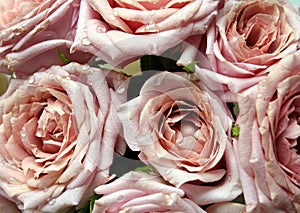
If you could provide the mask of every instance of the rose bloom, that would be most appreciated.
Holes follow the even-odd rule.
[[[179,212],[200,213],[205,211],[192,201],[185,197],[184,191],[168,184],[159,176],[142,172],[130,172],[108,184],[99,186],[95,190],[95,192],[103,196],[99,199],[95,201],[94,206],[93,213],[112,212]]]
[[[236,152],[240,161],[241,177],[248,212],[298,212],[300,208],[300,149],[299,147],[300,131],[300,52],[299,51],[294,55],[288,56],[276,65],[270,68],[267,78],[263,80],[259,83],[256,97],[246,96],[240,96],[239,101],[240,113],[237,122],[240,126],[240,132],[239,139],[235,145]]]
[[[147,54],[152,55],[158,55],[181,42],[190,36],[195,35],[203,34],[206,30],[212,19],[216,16],[219,0],[204,0],[166,1],[109,1],[83,0],[81,3],[83,9],[80,15],[76,37],[74,44],[71,51],[80,50],[88,51],[98,56],[107,62],[114,65],[118,65],[125,63],[133,58]]]
[[[73,62],[65,66],[53,66],[46,70],[38,72],[26,79],[12,79],[6,93],[0,99],[0,141],[1,145],[0,156],[0,194],[17,205],[19,209],[25,212],[61,212],[71,207],[83,204],[93,193],[94,186],[107,182],[110,178],[108,169],[112,162],[115,144],[121,129],[121,124],[116,115],[115,107],[126,100],[122,91],[126,91],[126,81],[119,77],[119,73],[113,73]]]
[[[146,81],[141,90],[139,96],[121,105],[118,109],[118,114],[124,127],[124,137],[132,151],[140,151],[140,159],[146,163],[154,167],[165,180],[178,187],[182,186],[189,196],[198,204],[206,204],[218,201],[231,200],[241,193],[240,185],[238,179],[237,167],[231,143],[227,134],[230,129],[231,121],[227,111],[222,102],[216,95],[205,89],[203,85],[199,84],[202,89],[199,88],[188,79],[182,76],[166,72],[162,72],[155,75]],[[191,184],[193,180],[195,184]]]
[[[202,53],[199,65],[200,67],[209,68],[206,73],[199,73],[205,75],[212,75],[211,71],[218,73],[213,75],[211,81],[216,80],[223,83],[227,88],[235,93],[241,92],[246,89],[258,83],[267,73],[266,69],[288,55],[294,53],[299,49],[300,43],[300,17],[297,12],[287,0],[251,0],[249,1],[226,1],[223,8],[220,10],[216,19],[216,23],[211,25],[207,32],[206,39],[202,39],[204,42],[200,47]],[[203,57],[208,59],[206,62]]]
[[[18,75],[28,75],[36,71],[42,67],[49,67],[54,64],[63,65],[57,53],[57,49],[63,52],[65,56],[73,61],[84,62],[88,60],[91,54],[83,53],[79,53],[69,54],[69,49],[73,42],[79,13],[79,0],[65,0],[59,1],[51,0],[47,1],[39,0],[0,0],[0,72],[10,74],[14,72]]]

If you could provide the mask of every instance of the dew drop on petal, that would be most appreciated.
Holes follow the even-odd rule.
[[[170,175],[172,172],[172,170],[170,169],[166,170],[165,173],[166,175]]]
[[[162,80],[162,78],[160,77],[158,77],[154,79],[154,84],[155,86],[159,86],[161,84]]]
[[[93,85],[92,80],[88,79],[87,82],[89,85],[92,85],[92,83]]]
[[[248,161],[251,163],[255,163],[258,162],[258,158],[252,158]]]
[[[257,98],[262,98],[264,96],[260,93],[258,93],[257,96]]]
[[[97,29],[98,33],[102,33],[106,32],[106,27],[101,25],[102,26],[98,26]]]
[[[16,183],[17,181],[14,177],[10,177],[9,180],[10,183]]]
[[[17,78],[16,73],[14,72],[12,72],[11,77],[12,78],[14,79]]]
[[[145,26],[145,31],[148,32],[159,32],[160,31],[159,28],[156,23],[152,22],[151,22]]]
[[[51,205],[54,205],[56,203],[56,199],[52,199],[47,202]]]
[[[201,30],[201,33],[205,33],[207,31],[208,27],[208,25],[204,25]]]
[[[119,16],[119,12],[118,11],[114,11],[114,16]]]
[[[21,138],[24,139],[25,139],[26,135],[25,129],[22,129],[21,132]]]
[[[28,81],[28,83],[33,84],[35,81],[35,77],[33,76],[31,76]]]
[[[118,94],[123,94],[125,91],[125,87],[122,85],[121,85],[116,89],[118,90],[116,90]]]
[[[82,39],[81,42],[83,45],[89,45],[92,43],[88,40],[89,39],[85,37],[85,38]]]
[[[69,76],[65,76],[63,79],[67,81],[69,81],[71,78]]]
[[[51,72],[50,74],[49,72],[48,77],[50,80],[54,80],[55,78],[55,77]]]
[[[109,19],[112,21],[116,19],[115,15],[113,14],[109,14],[108,16],[108,20]]]
[[[90,66],[86,64],[82,66],[82,70],[87,71],[90,67]]]
[[[117,198],[117,202],[122,202],[124,199],[124,195],[119,195]]]

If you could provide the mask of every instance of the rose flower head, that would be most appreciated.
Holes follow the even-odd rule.
[[[81,65],[73,62],[64,66],[54,66],[36,73],[27,78],[21,79],[12,79],[8,89],[0,101],[0,141],[1,145],[0,154],[0,194],[10,201],[15,203],[20,210],[27,212],[59,212],[84,203],[93,194],[94,186],[103,184],[110,179],[109,168],[112,162],[114,150],[121,128],[121,124],[116,115],[116,106],[125,101],[126,97],[116,91],[116,85],[121,86],[126,90],[126,81],[116,78],[120,73],[113,73],[86,65]]]
[[[73,42],[79,14],[80,4],[80,0],[64,0],[60,1],[52,0],[47,1],[41,0],[5,0],[0,2],[0,72],[10,74],[14,72],[18,75],[29,75],[43,67],[49,67],[52,65],[63,65],[57,53],[58,50],[62,51],[71,61],[86,62],[90,58],[90,54],[80,52],[69,55],[69,49]]]
[[[241,191],[238,179],[238,174],[235,170],[236,164],[230,139],[229,133],[231,125],[231,118],[221,99],[207,89],[201,84],[197,86],[191,81],[184,76],[168,72],[162,72],[153,76],[146,81],[141,90],[139,96],[121,105],[118,109],[118,113],[124,128],[124,137],[129,147],[134,151],[140,151],[140,159],[155,168],[164,179],[177,187],[184,187],[186,191],[188,195],[193,197],[197,204],[206,204],[218,201],[230,199],[238,195]],[[232,194],[223,192],[232,188]],[[205,187],[209,184],[216,186],[214,187]],[[188,183],[192,186],[183,186]],[[218,186],[213,184],[218,182]],[[198,195],[198,197],[191,194]]]
[[[127,1],[121,0],[105,1],[88,0],[81,3],[85,5],[82,9],[75,40],[71,51],[81,50],[90,52],[109,63],[115,65],[125,64],[134,58],[144,55],[158,55],[181,42],[190,36],[203,34],[214,17],[216,17],[219,0],[192,0],[179,1],[173,0],[169,1]]]
[[[225,1],[224,7],[219,11],[215,23],[210,25],[211,27],[207,30],[206,37],[202,46],[200,46],[203,56],[209,60],[199,65],[205,67],[219,74],[218,80],[228,87],[228,89],[236,93],[241,92],[250,87],[256,84],[267,75],[267,68],[275,64],[283,58],[299,50],[300,44],[300,17],[297,12],[287,0],[252,0],[248,1]]]
[[[245,199],[247,206],[247,211],[260,212],[298,212],[300,208],[300,112],[300,53],[299,50],[296,54],[289,56],[270,68],[268,76],[259,83],[255,97],[242,95],[238,97],[239,102],[240,114],[237,121],[240,127],[240,133],[239,138],[235,145],[236,152],[240,163],[241,178]]]

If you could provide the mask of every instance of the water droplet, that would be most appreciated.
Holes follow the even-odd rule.
[[[91,79],[88,79],[87,82],[90,86],[91,85],[93,84]]]
[[[26,135],[26,133],[25,129],[22,129],[20,135],[21,133],[21,138],[24,139],[25,139]]]
[[[15,79],[16,77],[17,79],[16,73],[13,71],[11,75],[11,78]]]
[[[103,33],[106,32],[106,27],[102,25],[98,26],[97,30],[99,33]]]
[[[168,169],[170,170],[166,170],[165,173],[167,175],[171,174],[172,172],[172,170]]]
[[[69,81],[71,78],[69,76],[65,76],[64,75],[63,80]]]
[[[54,205],[56,203],[56,199],[52,199],[47,202],[51,205]]]
[[[248,161],[251,163],[255,163],[258,162],[259,159],[255,157],[256,158],[252,158]]]
[[[42,130],[41,129],[37,129],[36,134],[34,134],[38,137],[42,137],[43,133],[42,135]]]
[[[28,81],[28,83],[33,84],[35,80],[35,77],[33,76],[31,76]]]
[[[125,87],[122,85],[121,85],[116,89],[118,90],[116,90],[118,94],[121,94],[125,92]]]
[[[50,74],[49,72],[48,77],[50,80],[54,80],[55,78],[55,77],[51,72]]]
[[[257,98],[262,98],[264,96],[260,93],[258,93],[257,96]]]
[[[152,13],[150,14],[154,16],[155,15],[157,11],[155,10],[151,10],[150,12]]]
[[[122,202],[124,199],[124,195],[119,195],[117,198],[117,202]]]
[[[90,66],[86,64],[82,66],[82,70],[87,71],[90,67]]]
[[[154,84],[155,86],[159,86],[160,85],[162,81],[162,77],[156,77],[154,80]]]
[[[201,29],[201,33],[205,33],[207,31],[208,27],[208,25],[203,25]]]
[[[109,19],[112,21],[116,19],[115,15],[113,14],[109,14],[108,16],[108,20]]]
[[[292,181],[297,184],[299,184],[300,182],[299,183],[300,177],[300,172],[296,173],[295,172],[292,176]]]
[[[17,179],[13,177],[10,177],[9,180],[10,183],[16,183],[17,181]]]
[[[86,33],[87,32],[87,28],[83,28],[83,30],[82,31]]]
[[[133,144],[132,146],[131,144],[131,147],[134,151],[139,149],[139,146],[137,144]]]
[[[160,31],[159,28],[156,23],[152,22],[151,22],[145,26],[145,31],[148,32],[159,32]]]
[[[88,40],[89,39],[85,37],[85,38],[82,39],[81,42],[83,45],[89,45],[92,43]]]
[[[119,16],[119,12],[118,11],[114,11],[114,16]]]

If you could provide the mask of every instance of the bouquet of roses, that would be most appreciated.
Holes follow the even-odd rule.
[[[292,3],[286,0],[173,0],[167,1],[105,0],[2,0],[0,4],[0,89],[3,93],[0,97],[0,211],[5,213],[24,212],[75,212],[79,213],[122,212],[300,212],[300,17],[296,0]]]

